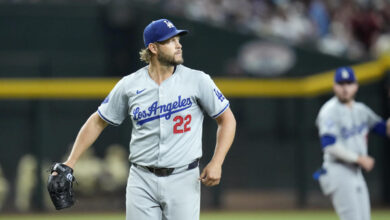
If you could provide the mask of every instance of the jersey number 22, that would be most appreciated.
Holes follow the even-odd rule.
[[[177,116],[172,120],[176,122],[173,128],[173,133],[175,134],[179,133],[183,133],[191,130],[191,127],[190,129],[189,125],[191,121],[191,115],[187,115],[183,118],[182,116]],[[183,124],[184,122],[184,126]]]

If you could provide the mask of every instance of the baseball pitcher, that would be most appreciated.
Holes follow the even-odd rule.
[[[120,80],[102,103],[81,128],[67,161],[53,166],[48,186],[53,202],[61,208],[68,207],[73,204],[73,194],[71,190],[64,190],[59,187],[62,180],[66,189],[71,189],[74,178],[72,174],[74,165],[80,156],[97,138],[107,125],[119,125],[129,116],[132,124],[129,159],[132,165],[129,174],[126,192],[126,220],[199,220],[200,206],[200,181],[207,186],[213,186],[219,184],[221,178],[222,166],[226,155],[234,139],[236,122],[227,100],[207,73],[183,66],[182,49],[180,37],[189,31],[179,30],[168,19],[160,19],[150,23],[144,30],[144,40],[145,48],[140,51],[141,60],[147,63],[148,65],[131,74],[124,77]],[[202,154],[202,128],[204,112],[216,120],[218,127],[216,134],[217,138],[214,155],[203,171],[199,172],[198,164]]]
[[[382,119],[363,103],[354,101],[354,97],[358,89],[358,86],[353,69],[349,67],[341,67],[336,70],[334,77],[334,89],[335,96],[325,103],[320,110],[316,122],[318,129],[324,155],[322,168],[314,174],[314,178],[318,179],[322,190],[324,194],[330,197],[334,208],[341,220],[370,220],[370,205],[369,194],[366,183],[362,174],[362,169],[368,172],[372,170],[374,166],[374,159],[368,155],[367,148],[367,135],[371,131],[383,136],[389,136],[390,130],[390,122]]]

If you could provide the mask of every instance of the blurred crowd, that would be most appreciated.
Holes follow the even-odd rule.
[[[356,59],[375,57],[390,50],[390,0],[238,0],[146,0],[151,4],[158,5],[173,14],[208,23],[225,28],[237,30],[241,32],[252,33],[265,37],[277,38],[292,44],[314,46],[324,53]]]
[[[338,56],[342,56],[353,59],[376,57],[390,50],[390,0],[83,0],[82,2],[96,2],[103,4],[116,3],[116,5],[136,3],[147,5],[146,7],[156,7],[163,10],[167,13],[206,23],[224,28],[271,38],[296,45],[313,46],[323,52]],[[55,2],[50,0],[10,0],[14,2]],[[80,2],[79,0],[58,0],[57,2]],[[122,9],[117,16],[123,15]]]

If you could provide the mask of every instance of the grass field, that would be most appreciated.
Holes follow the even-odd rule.
[[[200,220],[338,220],[337,216],[331,211],[314,211],[272,211],[250,212],[205,212],[201,214]],[[124,220],[125,218],[124,214],[72,214],[68,213],[64,214],[54,213],[48,214],[33,214],[25,215],[27,214],[0,215],[0,220]],[[390,210],[375,210],[372,214],[372,220],[390,220]]]

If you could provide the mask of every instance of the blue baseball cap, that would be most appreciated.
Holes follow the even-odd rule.
[[[160,20],[152,21],[149,25],[148,24],[144,30],[144,43],[146,48],[151,43],[164,41],[174,36],[187,34],[189,32],[186,30],[179,30],[174,26],[172,22],[167,19],[158,19]]]
[[[353,69],[349,67],[341,67],[337,69],[336,69],[334,77],[334,82],[338,83],[349,82],[356,82],[356,78]]]

